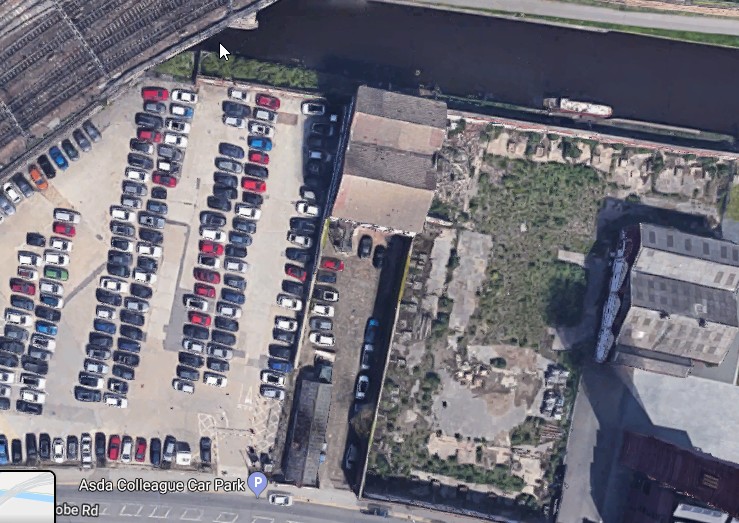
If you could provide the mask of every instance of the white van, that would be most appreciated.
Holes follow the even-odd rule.
[[[41,291],[39,292],[52,294],[56,296],[63,296],[64,291],[62,285],[57,283],[46,280],[42,280],[39,287]]]

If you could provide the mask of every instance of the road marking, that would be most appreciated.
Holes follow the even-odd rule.
[[[225,512],[221,512],[215,520],[212,521],[215,523],[232,523],[236,522],[239,516],[235,513]]]
[[[96,503],[99,505],[100,509],[99,515],[108,515],[110,506],[108,503]]]
[[[200,521],[204,513],[203,510],[195,508],[186,509],[180,517],[180,520],[189,521]],[[192,512],[195,514],[188,514]],[[197,517],[193,517],[197,514]]]
[[[251,523],[272,523],[274,522],[274,518],[272,518],[261,516],[254,516]]]
[[[165,506],[160,506],[156,505],[148,517],[150,518],[161,519],[167,519],[169,514],[171,510],[171,507]],[[164,514],[158,514],[156,513],[161,510],[165,510]]]
[[[124,504],[119,514],[120,516],[137,517],[138,517],[143,508],[143,506],[142,505],[134,504],[135,505]],[[129,507],[138,507],[135,513],[128,513],[127,511]]]

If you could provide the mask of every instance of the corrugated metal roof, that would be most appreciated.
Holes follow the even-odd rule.
[[[431,157],[357,142],[352,142],[348,148],[345,155],[344,175],[348,175],[376,180],[405,186],[434,191],[436,186],[436,175]]]
[[[357,142],[376,145],[382,147],[430,156],[440,149],[446,134],[445,130],[423,125],[400,121],[363,113],[355,112],[350,131],[351,139],[353,143]]]
[[[697,285],[734,292],[739,286],[739,267],[658,250],[643,245],[633,266],[634,270],[679,281],[687,281]]]
[[[728,265],[739,267],[739,245],[716,239],[703,237],[683,232],[673,228],[669,228],[645,223],[640,225],[642,247],[650,247],[663,251]]]
[[[446,103],[402,94],[364,86],[360,86],[357,93],[356,104],[356,111],[368,114],[442,129],[446,129],[447,115],[447,108]]]

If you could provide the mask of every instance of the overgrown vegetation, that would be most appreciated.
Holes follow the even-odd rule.
[[[227,61],[220,60],[216,54],[208,53],[203,53],[200,65],[200,72],[204,75],[236,80],[251,81],[268,85],[301,89],[318,89],[318,73],[308,69],[237,57]]]
[[[194,59],[194,52],[190,51],[186,51],[181,53],[162,63],[156,66],[155,69],[157,72],[170,75],[176,78],[185,79],[189,79],[193,77]]]
[[[736,185],[731,188],[729,195],[729,199],[725,211],[725,216],[732,220],[739,221],[739,185]]]

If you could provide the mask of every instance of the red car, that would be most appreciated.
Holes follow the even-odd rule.
[[[10,285],[12,292],[15,292],[31,296],[34,296],[36,292],[36,288],[35,284],[16,278],[11,278]]]
[[[339,272],[344,270],[344,262],[335,258],[324,257],[321,262],[320,268],[327,269]]]
[[[307,276],[307,272],[303,269],[295,265],[289,264],[285,264],[285,272],[287,275],[297,279],[301,281],[301,282],[305,282]]]
[[[201,283],[196,283],[194,286],[194,291],[197,295],[202,297],[211,298],[215,297],[216,293],[215,288],[209,285]]]
[[[74,237],[76,234],[76,230],[73,225],[59,222],[53,222],[53,231],[54,233],[69,237]]]
[[[212,271],[200,268],[195,268],[193,272],[195,278],[199,281],[214,284],[219,284],[221,279],[219,273]]]
[[[135,461],[140,462],[144,462],[145,460],[147,446],[147,442],[145,438],[139,437],[136,440]]]
[[[209,315],[203,314],[193,311],[188,311],[188,319],[191,323],[207,327],[211,325],[211,318]]]
[[[117,435],[111,435],[109,440],[108,451],[108,458],[113,461],[117,461],[119,456],[120,449],[121,443],[120,437]]]
[[[255,98],[255,103],[260,106],[277,111],[280,107],[280,100],[276,97],[261,93],[258,93]]]
[[[140,140],[156,143],[160,143],[162,139],[161,133],[150,129],[140,128],[137,132],[137,138]]]
[[[214,254],[218,256],[222,255],[224,251],[223,245],[217,243],[212,241],[204,240],[199,241],[199,248],[201,253]]]
[[[177,184],[177,180],[175,177],[159,172],[155,172],[152,177],[152,181],[157,184],[162,185],[166,187],[175,187]]]
[[[254,150],[249,150],[248,160],[251,162],[264,165],[269,165],[269,155],[263,152]]]
[[[141,94],[143,99],[147,101],[165,101],[169,99],[169,94],[167,90],[162,88],[156,87],[148,87],[142,89]]]
[[[266,184],[264,181],[251,178],[244,177],[242,180],[242,188],[248,191],[258,193],[264,193],[266,190]]]

